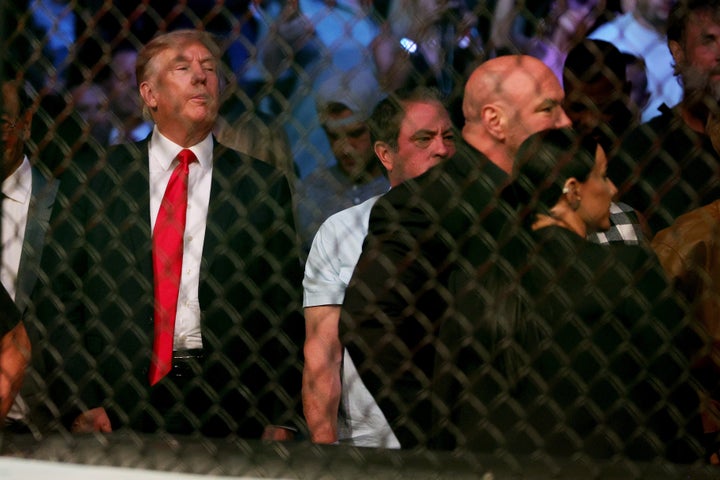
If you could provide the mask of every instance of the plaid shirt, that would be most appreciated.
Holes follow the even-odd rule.
[[[626,204],[612,202],[610,209],[610,218],[611,226],[608,231],[589,234],[587,239],[595,243],[601,244],[622,243],[635,245],[645,240],[637,214],[633,208]]]

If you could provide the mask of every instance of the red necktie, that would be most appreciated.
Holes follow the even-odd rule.
[[[153,354],[149,371],[149,384],[154,385],[170,371],[172,364],[173,341],[183,255],[183,240],[186,222],[189,164],[198,160],[193,152],[185,148],[178,155],[179,165],[174,169],[163,197],[154,228],[152,240],[152,249],[155,301]]]

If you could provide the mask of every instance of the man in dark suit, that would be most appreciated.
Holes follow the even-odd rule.
[[[447,427],[455,437],[463,427],[451,424],[450,409],[458,399],[443,396],[449,390],[440,384],[451,377],[456,344],[462,339],[441,337],[444,331],[457,331],[443,325],[459,321],[453,309],[449,275],[458,268],[482,264],[494,248],[493,241],[502,225],[502,218],[496,218],[497,194],[513,168],[513,156],[524,139],[539,130],[569,126],[570,121],[561,106],[565,94],[553,72],[539,60],[526,56],[504,56],[485,62],[472,73],[466,84],[463,105],[465,124],[456,156],[395,188],[379,199],[372,210],[363,251],[346,293],[341,320],[341,336],[364,382],[375,398],[403,448],[418,446],[452,448],[456,440],[444,438],[440,431]]]
[[[105,157],[93,160],[61,186],[71,210],[57,209],[43,264],[49,285],[37,298],[37,316],[46,329],[50,345],[46,357],[52,365],[53,395],[75,432],[108,431],[124,426],[143,432],[165,431],[177,434],[283,438],[290,437],[289,429],[270,427],[293,419],[293,401],[299,397],[298,344],[285,323],[299,314],[300,260],[289,185],[284,176],[271,166],[217,144],[211,133],[219,108],[219,48],[207,33],[184,29],[156,37],[139,52],[136,69],[140,95],[156,126],[147,140],[110,149]]]
[[[30,134],[32,117],[31,102],[24,91],[22,82],[15,80],[1,82],[2,96],[2,134],[3,138],[2,177],[2,249],[0,268],[0,280],[19,311],[23,312],[27,309],[30,297],[37,280],[39,265],[51,213],[58,188],[58,181],[47,177],[35,166],[31,164],[25,152],[25,144]],[[36,384],[39,376],[34,372],[27,376],[21,393],[16,398],[8,415],[9,422],[24,426],[33,415],[31,411],[40,406],[35,400],[34,394],[41,392],[41,387]],[[14,72],[9,71],[10,78],[15,78]]]

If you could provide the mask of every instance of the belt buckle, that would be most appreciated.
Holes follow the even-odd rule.
[[[190,350],[179,350],[173,352],[172,367],[170,373],[173,377],[180,378],[190,377],[199,375],[201,372],[201,363],[204,357],[202,349],[192,349]]]

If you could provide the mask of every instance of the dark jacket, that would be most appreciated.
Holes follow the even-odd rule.
[[[702,458],[703,450],[698,440],[698,410],[698,400],[690,376],[690,358],[703,344],[688,323],[682,303],[677,300],[653,253],[637,246],[621,245],[598,246],[561,227],[546,227],[532,233],[522,229],[513,233],[490,268],[457,272],[458,312],[462,328],[445,332],[445,338],[465,338],[455,363],[458,369],[457,398],[473,399],[458,402],[453,422],[465,428],[460,447],[490,452],[498,448],[526,454],[541,450],[553,455],[568,456],[581,452],[595,458],[610,458],[617,454],[637,460],[666,459],[689,462]]]
[[[481,262],[494,247],[495,233],[502,223],[494,214],[498,200],[497,191],[508,176],[482,154],[466,144],[460,144],[455,156],[418,177],[394,188],[378,200],[371,212],[368,232],[362,252],[345,295],[340,328],[341,336],[363,380],[388,420],[403,448],[419,445],[442,449],[444,442],[436,429],[444,415],[442,404],[450,399],[432,397],[441,394],[431,387],[437,372],[436,364],[441,365],[448,351],[436,343],[442,323],[455,321],[452,311],[452,293],[449,286],[450,273],[460,264],[471,260]]]
[[[150,392],[147,371],[152,350],[153,324],[153,282],[149,198],[148,144],[147,140],[110,149],[106,157],[74,170],[79,173],[62,184],[63,201],[53,216],[51,235],[42,262],[47,281],[37,297],[37,318],[46,329],[48,366],[55,400],[70,420],[78,411],[104,405],[115,428],[123,426],[144,430],[143,418]],[[282,174],[271,166],[215,143],[210,199],[201,266],[199,293],[202,338],[205,357],[202,379],[212,405],[202,423],[207,430],[257,438],[266,423],[286,423],[293,410],[288,403],[299,396],[298,340],[287,329],[302,327],[299,312],[301,272],[289,185]]]
[[[704,384],[702,395],[704,400],[708,402],[707,408],[703,410],[703,426],[706,433],[720,431],[720,423],[717,419],[720,411],[720,246],[718,242],[720,231],[720,199],[706,206],[692,211],[678,218],[672,226],[658,233],[653,239],[652,246],[673,285],[685,298],[692,309],[692,317],[696,323],[696,327],[707,335],[709,348],[696,358],[694,364]]]

